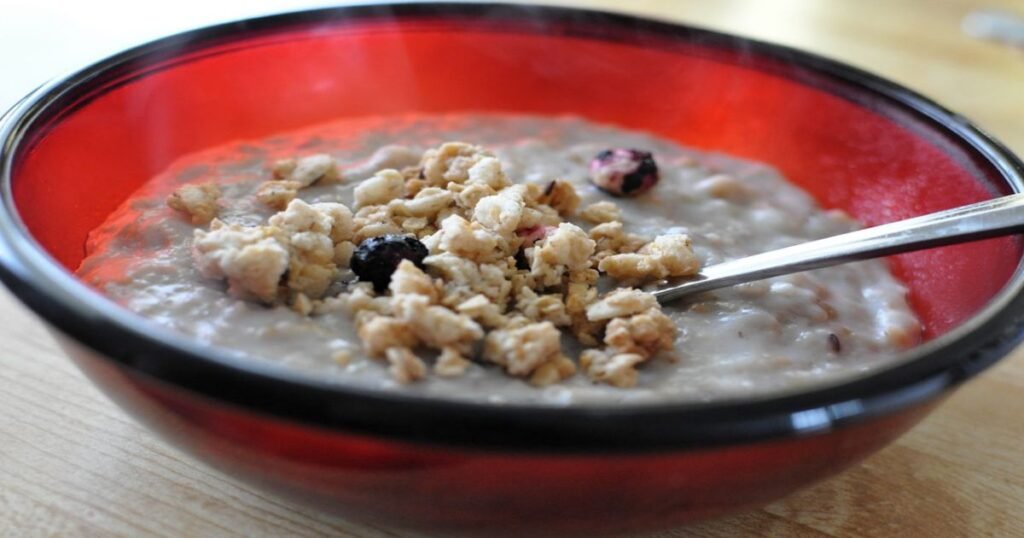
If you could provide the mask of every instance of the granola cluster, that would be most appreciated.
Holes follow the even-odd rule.
[[[196,185],[185,185],[170,195],[167,200],[168,206],[188,215],[192,223],[196,225],[205,225],[215,218],[219,209],[217,202],[220,195],[220,189],[216,184],[207,183]]]
[[[406,384],[431,375],[457,378],[475,361],[497,365],[508,375],[538,385],[557,383],[581,371],[592,380],[620,387],[635,386],[638,366],[659,355],[670,357],[677,329],[651,294],[624,286],[601,296],[596,285],[603,274],[628,287],[696,273],[700,267],[687,236],[667,233],[651,240],[626,232],[617,205],[603,201],[580,209],[580,199],[571,183],[556,178],[546,184],[512,183],[493,154],[477,146],[453,142],[425,152],[418,166],[382,170],[355,186],[353,208],[337,203],[305,203],[296,194],[314,183],[342,182],[342,175],[329,155],[284,160],[273,165],[273,178],[260,185],[253,196],[278,212],[260,226],[228,225],[216,218],[216,190],[188,185],[168,199],[170,207],[186,212],[197,226],[209,222],[209,228],[194,230],[193,255],[198,270],[208,278],[224,280],[231,295],[270,304],[286,304],[305,316],[351,315],[367,355],[387,362],[393,378]],[[386,290],[378,292],[370,282],[345,281],[352,253],[365,239],[395,234],[418,239],[430,252],[420,264],[404,259],[394,270]],[[568,357],[563,350],[562,332],[569,333],[587,348],[579,357]],[[430,366],[417,351],[434,350]]]

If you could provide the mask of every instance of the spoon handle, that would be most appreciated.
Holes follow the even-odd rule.
[[[783,248],[706,267],[691,279],[680,284],[671,284],[654,291],[653,295],[663,304],[688,295],[766,278],[898,253],[1010,234],[1024,231],[1024,194],[1014,194],[981,202]]]

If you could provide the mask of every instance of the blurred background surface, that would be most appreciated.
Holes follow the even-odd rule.
[[[1024,147],[1024,33],[1024,0],[547,0],[551,3],[622,11],[676,20],[805,49],[851,63],[901,82],[982,124],[1020,152]],[[338,2],[287,0],[136,2],[120,0],[92,0],[88,2],[64,2],[49,0],[0,0],[0,107],[5,107],[43,81],[125,48],[161,36],[209,24],[286,10],[329,6]],[[980,10],[997,10],[1019,17],[1017,47],[990,39],[978,39],[963,30],[965,18]],[[1005,106],[1015,96],[1016,106]]]

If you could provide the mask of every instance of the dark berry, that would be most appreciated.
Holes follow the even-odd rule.
[[[356,248],[351,258],[350,267],[361,281],[372,282],[376,291],[380,293],[386,290],[390,282],[392,274],[403,259],[407,259],[422,268],[422,262],[428,254],[428,250],[416,237],[397,235],[384,235],[366,239]]]
[[[595,156],[589,167],[590,179],[597,186],[603,190],[615,196],[634,196],[651,189],[659,181],[659,174],[657,165],[650,152],[634,149],[617,148],[602,151]]]
[[[516,269],[521,270],[530,270],[530,264],[526,256],[525,249],[521,248],[516,252],[514,257],[515,265]]]

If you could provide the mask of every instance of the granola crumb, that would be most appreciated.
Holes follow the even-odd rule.
[[[560,354],[559,356],[539,366],[531,375],[529,381],[533,386],[548,386],[562,381],[574,375],[576,371],[576,365],[572,360]]]
[[[436,234],[438,238],[437,245],[440,251],[451,253],[463,258],[479,262],[489,261],[494,259],[500,238],[497,234],[485,228],[476,222],[471,222],[457,215],[451,215],[442,221],[440,230]]]
[[[457,377],[462,376],[471,364],[471,362],[464,358],[457,348],[449,347],[444,347],[434,365],[433,372],[437,375],[443,377]]]
[[[501,308],[486,296],[482,294],[477,294],[459,303],[456,307],[456,311],[469,317],[489,329],[497,328],[505,325],[508,320],[503,314]]]
[[[641,248],[638,252],[655,258],[665,269],[669,277],[689,276],[697,273],[700,268],[700,263],[693,251],[691,239],[685,234],[668,234],[658,236],[650,243]]]
[[[291,290],[303,293],[312,298],[321,298],[337,274],[337,266],[334,262],[335,252],[334,237],[346,237],[346,221],[344,217],[348,209],[340,204],[308,204],[300,199],[294,199],[286,209],[268,218],[269,227],[278,229],[286,234],[289,253],[286,287]]]
[[[293,311],[304,316],[308,316],[313,310],[313,303],[308,296],[300,292],[294,298],[291,306]]]
[[[269,207],[279,210],[283,210],[291,201],[297,197],[301,184],[295,181],[283,180],[266,181],[258,187],[255,195],[258,201]]]
[[[450,191],[434,187],[428,187],[418,191],[410,200],[394,200],[388,205],[393,205],[394,214],[406,217],[423,219],[425,223],[433,220],[453,203],[455,195]]]
[[[633,280],[642,281],[660,280],[670,277],[691,276],[700,270],[700,263],[692,249],[692,245],[688,236],[680,234],[669,234],[656,237],[654,241],[643,246],[638,252],[609,255],[599,262],[598,268],[616,280],[625,281]]]
[[[556,210],[561,216],[566,217],[574,215],[581,201],[574,186],[569,182],[562,180],[553,180],[547,185],[542,196],[539,201],[550,206]]]
[[[669,351],[673,349],[677,329],[672,320],[657,308],[651,308],[645,312],[628,317],[619,317],[611,320],[607,325],[604,341],[609,347],[620,353],[628,353],[640,355],[646,359],[654,356],[662,351]]]
[[[271,170],[272,176],[276,179],[282,180],[288,177],[296,168],[298,160],[295,158],[286,158],[275,161],[271,166]]]
[[[591,204],[584,208],[580,213],[580,217],[586,221],[595,224],[600,224],[610,222],[621,221],[621,210],[613,202],[607,201],[602,201]]]
[[[571,326],[571,319],[566,310],[566,306],[560,294],[549,294],[539,295],[526,287],[522,287],[518,293],[516,308],[528,318],[534,321],[548,321],[558,327]]]
[[[630,388],[636,385],[638,377],[636,366],[645,361],[644,357],[638,354],[628,353],[611,354],[605,351],[593,349],[588,349],[581,354],[580,365],[588,377],[593,380],[621,388]]]
[[[484,227],[499,234],[510,234],[518,228],[525,208],[525,203],[521,194],[512,189],[506,189],[497,194],[485,197],[475,204],[473,215],[473,219]]]
[[[228,225],[214,218],[208,231],[198,229],[194,231],[193,248],[193,258],[200,273],[207,278],[227,280],[229,294],[242,298],[254,298],[265,303],[274,303],[278,300],[279,283],[288,267],[290,258],[283,234],[279,229],[272,227],[245,228],[239,225]]]
[[[517,328],[496,330],[488,334],[484,344],[484,358],[503,367],[511,375],[520,377],[529,375],[539,366],[545,362],[554,358],[560,353],[560,332],[551,322],[529,323]]]
[[[382,357],[388,348],[398,346],[408,348],[414,348],[420,343],[405,322],[390,316],[377,315],[358,325],[357,333],[367,354],[372,357]]]
[[[635,253],[648,243],[647,239],[635,234],[625,232],[623,223],[618,221],[612,221],[596,225],[589,231],[589,235],[596,243],[594,259],[598,264],[606,258],[617,254],[630,253]]]
[[[169,196],[166,201],[168,206],[189,216],[191,223],[195,225],[206,225],[216,218],[219,210],[217,200],[220,195],[220,188],[215,183],[207,183],[203,184],[188,184],[181,187]]]
[[[553,286],[561,283],[562,276],[570,271],[590,268],[590,258],[594,251],[596,244],[581,228],[569,223],[561,223],[557,229],[547,235],[534,249],[531,267],[531,274],[539,279],[539,283],[544,286]]]
[[[275,176],[286,168],[290,169],[281,179],[298,183],[303,187],[307,187],[315,183],[337,183],[342,179],[335,161],[329,154],[315,154],[294,160],[294,166],[290,162],[285,166],[280,168],[275,165],[274,170]]]
[[[392,200],[402,198],[404,191],[404,178],[398,171],[391,169],[386,169],[378,172],[372,177],[358,184],[354,190],[355,208],[362,208],[368,206],[386,204]]]
[[[600,321],[629,316],[649,310],[658,306],[656,298],[650,294],[637,289],[627,288],[613,291],[598,301],[588,306],[586,311],[587,319],[591,321]]]
[[[389,365],[389,371],[394,379],[400,383],[407,384],[423,379],[426,375],[427,371],[425,363],[419,358],[407,347],[390,347],[385,352],[385,357]]]
[[[397,317],[405,322],[408,327],[425,346],[435,349],[441,349],[445,347],[455,347],[464,351],[470,350],[475,342],[483,338],[484,332],[480,325],[467,316],[455,312],[444,306],[430,304],[430,298],[415,294],[403,294],[392,297],[392,307]]]
[[[334,245],[334,263],[339,267],[349,267],[352,256],[355,250],[355,244],[350,241],[341,241]]]
[[[468,183],[485,186],[495,191],[511,186],[512,184],[503,171],[500,162],[495,158],[491,156],[483,156],[467,170]]]
[[[405,295],[418,295],[427,297],[429,303],[436,303],[438,299],[438,291],[432,280],[419,268],[411,261],[407,259],[402,259],[392,274],[388,288],[394,296]]]
[[[459,142],[448,142],[435,149],[429,150],[425,153],[421,162],[424,178],[432,186],[444,187],[450,183],[465,183],[469,178],[470,170],[486,158],[494,157],[481,147]]]

